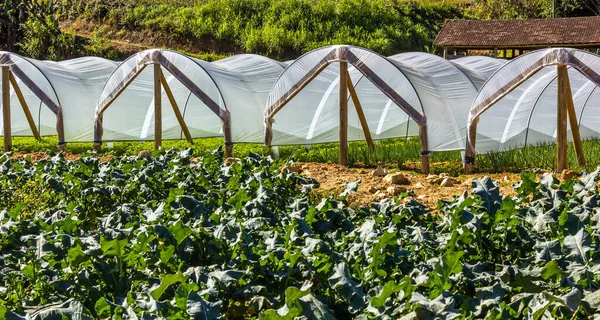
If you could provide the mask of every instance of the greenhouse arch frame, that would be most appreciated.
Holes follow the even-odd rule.
[[[18,99],[33,135],[38,140],[41,138],[40,131],[33,118],[28,104],[18,83],[19,79],[56,117],[56,130],[58,138],[58,146],[60,150],[64,150],[65,144],[63,117],[61,103],[54,87],[52,83],[43,71],[35,64],[29,60],[15,53],[0,51],[0,67],[2,75],[1,82],[3,134],[4,138],[4,147],[8,152],[12,146],[12,125],[10,108],[11,86]],[[24,67],[38,73],[46,83],[46,90],[42,89],[23,69]]]
[[[508,125],[512,124],[513,116],[520,106],[520,101],[525,98],[531,88],[542,90],[533,96],[533,104],[527,121],[526,134],[525,138],[527,139],[534,110],[542,96],[551,84],[556,81],[556,100],[557,104],[556,113],[557,171],[563,171],[566,167],[567,139],[567,120],[569,121],[577,158],[580,164],[585,164],[579,129],[584,109],[589,96],[585,101],[578,121],[574,104],[569,72],[569,68],[576,70],[578,74],[583,75],[584,79],[596,87],[600,86],[600,56],[583,50],[563,48],[552,48],[530,52],[511,61],[496,71],[485,83],[474,101],[469,116],[465,158],[464,160],[466,173],[472,172],[476,154],[477,128],[480,119],[487,111],[529,80],[533,81],[521,96],[519,102],[514,106],[508,119]],[[556,65],[556,75],[548,73],[538,76],[542,69]],[[504,129],[506,135],[507,125]],[[534,75],[540,78],[534,79]]]
[[[386,62],[402,73],[396,65],[378,54],[366,49],[345,45],[321,48],[307,53],[289,65],[284,73],[305,57],[318,50],[330,50],[314,67],[307,72],[281,96],[271,103],[273,94],[272,90],[265,112],[265,131],[264,144],[268,147],[272,146],[273,132],[273,117],[291,100],[332,63],[340,62],[339,88],[340,100],[340,164],[347,165],[348,98],[348,90],[355,106],[366,140],[372,150],[373,143],[364,114],[348,72],[348,64],[352,65],[357,70],[391,100],[414,121],[419,125],[419,137],[422,153],[422,170],[427,173],[429,169],[429,155],[427,137],[427,125],[426,116],[420,113],[393,89],[356,55],[352,52],[353,48],[366,51]],[[276,82],[274,89],[278,86]]]
[[[147,66],[154,65],[154,71],[153,87],[154,93],[154,108],[155,148],[160,148],[162,144],[162,89],[164,89],[180,126],[188,141],[192,140],[189,130],[180,112],[172,92],[162,72],[161,67],[165,68],[186,88],[217,116],[221,121],[227,156],[231,156],[233,144],[231,138],[231,117],[218,85],[208,71],[193,59],[183,54],[173,51],[161,49],[150,49],[135,54],[124,61],[113,73],[106,82],[96,109],[96,114],[94,126],[94,146],[97,151],[101,148],[103,131],[103,114],[111,105],[127,88]],[[195,68],[197,68],[211,80],[218,94],[219,102],[210,96],[172,62],[166,57],[165,53],[184,60]],[[118,72],[122,72],[129,61],[135,62],[122,78],[110,91],[106,92],[108,84],[112,84],[111,80],[118,77]],[[222,106],[218,103],[222,102]]]

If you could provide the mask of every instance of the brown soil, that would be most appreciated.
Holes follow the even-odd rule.
[[[344,189],[344,185],[348,182],[353,182],[360,179],[361,181],[357,192],[348,196],[347,201],[353,207],[367,205],[386,197],[391,197],[387,190],[392,185],[385,181],[383,177],[378,177],[371,175],[373,169],[346,168],[337,164],[305,163],[299,163],[302,175],[312,178],[319,182],[320,186],[317,190],[325,194],[340,194]],[[413,191],[414,195],[407,197],[404,201],[415,199],[431,209],[436,209],[439,200],[451,200],[453,196],[461,196],[465,191],[471,193],[471,180],[485,176],[484,174],[464,175],[455,178],[461,182],[451,186],[445,187],[429,182],[427,176],[410,171],[388,170],[388,174],[398,172],[403,173],[410,181],[410,185],[402,186]],[[515,195],[512,185],[520,181],[520,175],[513,173],[503,173],[501,174],[487,174],[494,180],[498,181],[501,193],[505,195]]]

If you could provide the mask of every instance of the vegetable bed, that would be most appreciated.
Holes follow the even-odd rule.
[[[74,161],[64,160],[61,154],[33,163],[0,155],[0,318],[15,319],[193,318],[332,319],[364,318],[447,319],[461,318],[600,319],[600,303],[600,198],[596,181],[600,179],[600,171],[583,174],[582,178],[561,183],[551,175],[522,174],[522,181],[515,186],[517,197],[502,197],[496,183],[487,178],[473,181],[472,194],[441,203],[433,212],[414,200],[384,199],[368,208],[350,209],[344,198],[359,187],[361,182],[348,183],[343,194],[320,199],[312,192],[316,182],[281,168],[282,163],[253,154],[236,162],[225,163],[221,149],[196,160],[188,149],[179,153],[171,150],[155,158],[121,157],[102,164],[93,156]]]

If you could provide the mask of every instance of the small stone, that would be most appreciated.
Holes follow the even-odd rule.
[[[327,167],[325,166],[320,166],[320,170],[326,171],[327,169]]]
[[[453,186],[453,183],[451,179],[447,177],[441,182],[440,186],[445,187],[449,187]]]
[[[387,170],[383,169],[378,167],[378,168],[371,172],[371,175],[374,176],[379,177],[383,177],[387,175]]]
[[[510,181],[509,177],[506,175],[503,177],[504,182],[505,181]]]
[[[407,189],[401,186],[395,185],[388,187],[386,191],[391,195],[398,195],[403,192],[406,192],[407,190]]]
[[[151,156],[151,152],[147,150],[143,150],[138,153],[138,157],[145,158],[147,158]]]
[[[422,200],[427,198],[427,195],[420,195],[416,198],[419,200]]]
[[[429,174],[426,179],[429,181],[434,180],[440,177],[434,174]]]
[[[384,192],[379,193],[377,196],[379,196],[377,197],[381,199],[387,197],[387,194]]]
[[[240,161],[242,161],[238,158],[229,157],[224,160],[224,164],[229,165],[231,165]]]
[[[578,176],[577,173],[571,170],[570,170],[564,169],[566,170],[563,170],[560,176],[560,179],[564,181],[565,180],[567,180],[575,178]]]
[[[438,176],[443,177],[446,178],[451,176],[447,173],[439,173],[441,174]]]
[[[371,186],[369,189],[369,192],[373,194],[377,193],[379,191],[375,186]]]
[[[401,173],[395,173],[393,174],[387,175],[384,179],[385,182],[397,185],[410,185],[410,180],[405,176]]]
[[[420,182],[419,182],[413,187],[416,188],[424,188],[424,185]]]
[[[358,172],[360,174],[367,174],[367,171],[363,169]]]
[[[301,165],[296,163],[293,163],[289,165],[288,164],[287,168],[290,172],[299,173],[303,172],[302,171],[302,167]]]

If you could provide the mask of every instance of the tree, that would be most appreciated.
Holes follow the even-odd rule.
[[[600,14],[600,7],[599,0],[473,0],[471,8],[473,14],[476,18],[483,19],[521,19],[544,18],[549,18],[553,16],[553,9],[555,17],[586,16]]]
[[[41,59],[57,59],[67,57],[73,55],[74,39],[73,35],[61,33],[55,13],[59,6],[59,2],[55,0],[4,0],[0,5],[0,45],[0,49],[8,50],[12,52],[23,53],[31,57]]]

